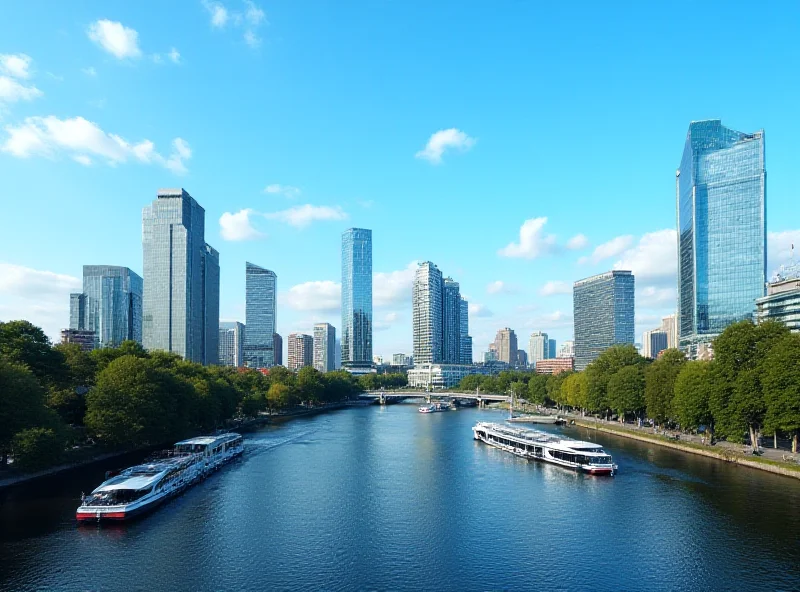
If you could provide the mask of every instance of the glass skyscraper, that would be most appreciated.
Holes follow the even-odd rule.
[[[274,272],[251,263],[247,262],[246,266],[245,345],[245,365],[252,368],[268,368],[276,365],[274,345],[274,335],[276,331],[277,305],[277,277]]]
[[[217,251],[204,242],[204,209],[183,189],[158,190],[157,199],[143,210],[143,259],[144,267],[143,326],[143,346],[149,350],[162,350],[176,353],[188,360],[205,364],[216,364],[218,359],[219,317],[219,259]]]
[[[415,365],[426,363],[441,363],[443,359],[443,280],[441,271],[431,262],[422,262],[416,272],[412,290],[413,359]]]
[[[93,331],[95,336],[95,347],[118,347],[123,341],[132,340],[142,344],[142,313],[143,281],[141,277],[126,267],[101,265],[84,265],[83,270],[83,293],[70,295],[70,329]]]
[[[443,280],[443,292],[442,297],[443,313],[442,324],[443,336],[442,345],[443,351],[442,362],[450,364],[461,364],[461,323],[460,319],[461,311],[461,300],[459,283],[448,277]]]
[[[219,323],[219,364],[225,366],[242,367],[244,364],[244,350],[245,326],[241,323],[236,321]]]
[[[766,174],[763,130],[752,133],[743,133],[724,127],[719,119],[690,123],[680,166],[676,173],[676,189],[679,267],[678,278],[678,320],[679,346],[691,356],[696,355],[698,345],[709,342],[729,325],[738,321],[752,318],[755,300],[764,295],[766,279]]]
[[[314,368],[323,373],[335,370],[336,359],[336,332],[334,327],[328,323],[316,323],[313,329],[313,362]]]
[[[461,335],[460,354],[460,364],[473,364],[472,343],[472,338],[469,334],[469,312],[468,301],[462,296],[460,300],[460,331]]]
[[[573,289],[575,370],[583,370],[606,349],[616,344],[634,344],[634,277],[630,271],[611,271],[575,282]]]
[[[342,326],[341,347],[342,365],[345,369],[352,368],[370,368],[372,364],[372,231],[367,229],[352,228],[345,231],[342,236],[342,284],[341,288]]]

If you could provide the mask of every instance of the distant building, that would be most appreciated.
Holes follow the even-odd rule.
[[[691,358],[699,356],[699,345],[710,342],[732,323],[752,318],[754,301],[764,296],[766,277],[766,183],[764,132],[744,133],[723,126],[720,120],[693,121],[689,127],[679,168],[676,172],[676,199],[678,242],[678,318],[679,346]]]
[[[461,336],[460,353],[460,364],[473,364],[472,338],[469,334],[469,310],[468,301],[461,295],[460,308],[460,332]]]
[[[512,366],[516,362],[518,349],[517,338],[513,330],[506,327],[506,328],[499,330],[496,335],[495,342],[499,361],[502,361]]]
[[[528,357],[526,352],[521,349],[517,349],[517,357],[514,365],[518,368],[522,369],[526,369],[528,365]]]
[[[535,369],[538,374],[558,374],[565,371],[570,371],[575,369],[574,366],[575,358],[569,357],[557,357],[551,359],[539,360]]]
[[[657,358],[661,351],[667,349],[668,338],[667,333],[658,329],[643,332],[642,341],[642,348],[641,355],[646,358],[653,359]]]
[[[556,357],[560,358],[569,357],[574,357],[574,341],[570,340],[565,340],[562,344],[558,349],[558,352]]]
[[[483,362],[486,363],[491,362],[495,362],[499,361],[497,352],[495,349],[491,349],[486,352],[484,352],[483,357]]]
[[[583,370],[604,351],[615,344],[634,344],[634,277],[630,271],[619,271],[615,270],[587,278],[574,283],[573,292],[575,351],[575,370]]]
[[[335,370],[335,362],[336,332],[334,327],[328,323],[316,323],[313,329],[313,365],[319,371],[324,373]]]
[[[335,369],[337,370],[341,369],[342,365],[341,339],[337,338],[335,342]]]
[[[86,326],[85,319],[85,295],[82,293],[72,293],[70,296],[70,329],[80,330]]]
[[[298,333],[293,333],[288,336],[288,346],[287,367],[291,370],[298,370],[303,367],[313,365],[313,338],[309,335]]]
[[[342,366],[349,370],[361,368],[368,369],[372,367],[373,346],[372,307],[372,231],[368,229],[350,228],[342,234],[342,260],[341,310],[342,314],[341,339],[341,350]]]
[[[245,272],[245,322],[246,326],[244,358],[246,366],[252,368],[268,368],[275,365],[274,335],[276,331],[277,321],[277,277],[275,272],[246,261]]]
[[[96,337],[94,331],[77,329],[63,329],[61,332],[61,343],[64,344],[74,343],[79,345],[83,351],[92,351],[95,346]]]
[[[454,387],[465,377],[472,374],[483,374],[487,375],[497,373],[489,366],[471,364],[467,365],[453,364],[440,364],[425,363],[417,364],[407,372],[408,384],[411,388],[431,389],[441,389]]]
[[[667,334],[667,348],[678,348],[678,336],[677,315],[673,314],[662,318],[661,331]]]
[[[224,366],[243,367],[244,363],[245,331],[245,325],[236,321],[219,323],[219,364]]]
[[[539,331],[535,331],[530,335],[529,344],[529,362],[534,368],[538,362],[538,361],[549,358],[549,339],[547,334]]]
[[[758,323],[768,320],[775,320],[784,324],[793,332],[800,332],[800,265],[794,264],[788,267],[782,267],[776,276],[767,286],[767,295],[756,300],[756,307],[755,318]]]
[[[557,347],[556,340],[552,338],[548,340],[549,349],[549,353],[548,358],[553,358],[557,357],[556,354]]]
[[[281,335],[276,332],[273,336],[273,347],[275,363],[274,365],[283,365],[283,340]]]
[[[204,364],[216,364],[218,356],[219,318],[219,254],[204,241],[205,210],[184,189],[163,189],[158,191],[157,198],[152,204],[144,208],[142,225],[144,286],[143,293],[143,346],[149,350],[161,350],[176,353],[188,360]]]
[[[442,362],[450,364],[460,364],[461,358],[461,324],[460,317],[462,308],[459,283],[448,277],[443,280],[442,303],[442,330],[443,334],[442,345]]]
[[[397,366],[411,366],[413,357],[402,353],[397,353],[393,354],[392,361],[392,365]]]
[[[440,363],[443,359],[443,279],[441,271],[431,262],[427,261],[419,264],[412,287],[412,315],[413,353],[415,364],[434,363]]]

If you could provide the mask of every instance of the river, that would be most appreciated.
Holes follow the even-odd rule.
[[[583,429],[549,427],[545,429],[600,442],[612,453],[620,469],[616,477],[588,477],[561,468],[520,459],[472,440],[471,426],[479,419],[503,420],[503,412],[472,409],[420,415],[413,404],[349,409],[275,425],[247,435],[244,457],[138,522],[110,527],[77,527],[73,516],[81,494],[99,484],[107,466],[97,466],[0,492],[0,589],[25,590],[624,590],[800,590],[800,481]]]

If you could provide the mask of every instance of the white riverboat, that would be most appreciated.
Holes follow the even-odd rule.
[[[473,428],[474,439],[524,458],[544,461],[594,475],[613,475],[617,469],[611,456],[603,450],[601,445],[595,443],[565,439],[557,435],[538,430],[522,429],[489,422],[479,422]]]
[[[419,407],[418,410],[421,413],[433,413],[437,412],[450,411],[451,407],[449,403],[436,402],[436,403],[427,404]]]
[[[198,482],[243,452],[243,440],[241,434],[227,433],[222,435],[198,437],[178,442],[172,450],[167,451],[151,461],[125,469],[105,481],[87,496],[83,496],[82,501],[76,512],[78,522],[124,521],[150,511],[165,501]]]

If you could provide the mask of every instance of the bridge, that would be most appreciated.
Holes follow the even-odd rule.
[[[429,404],[433,399],[440,400],[465,399],[476,400],[481,407],[488,402],[510,402],[511,397],[506,395],[488,393],[439,391],[440,392],[412,391],[380,391],[369,391],[360,395],[359,399],[369,399],[377,401],[381,404],[385,404],[391,402],[398,402],[405,399],[425,399]]]

